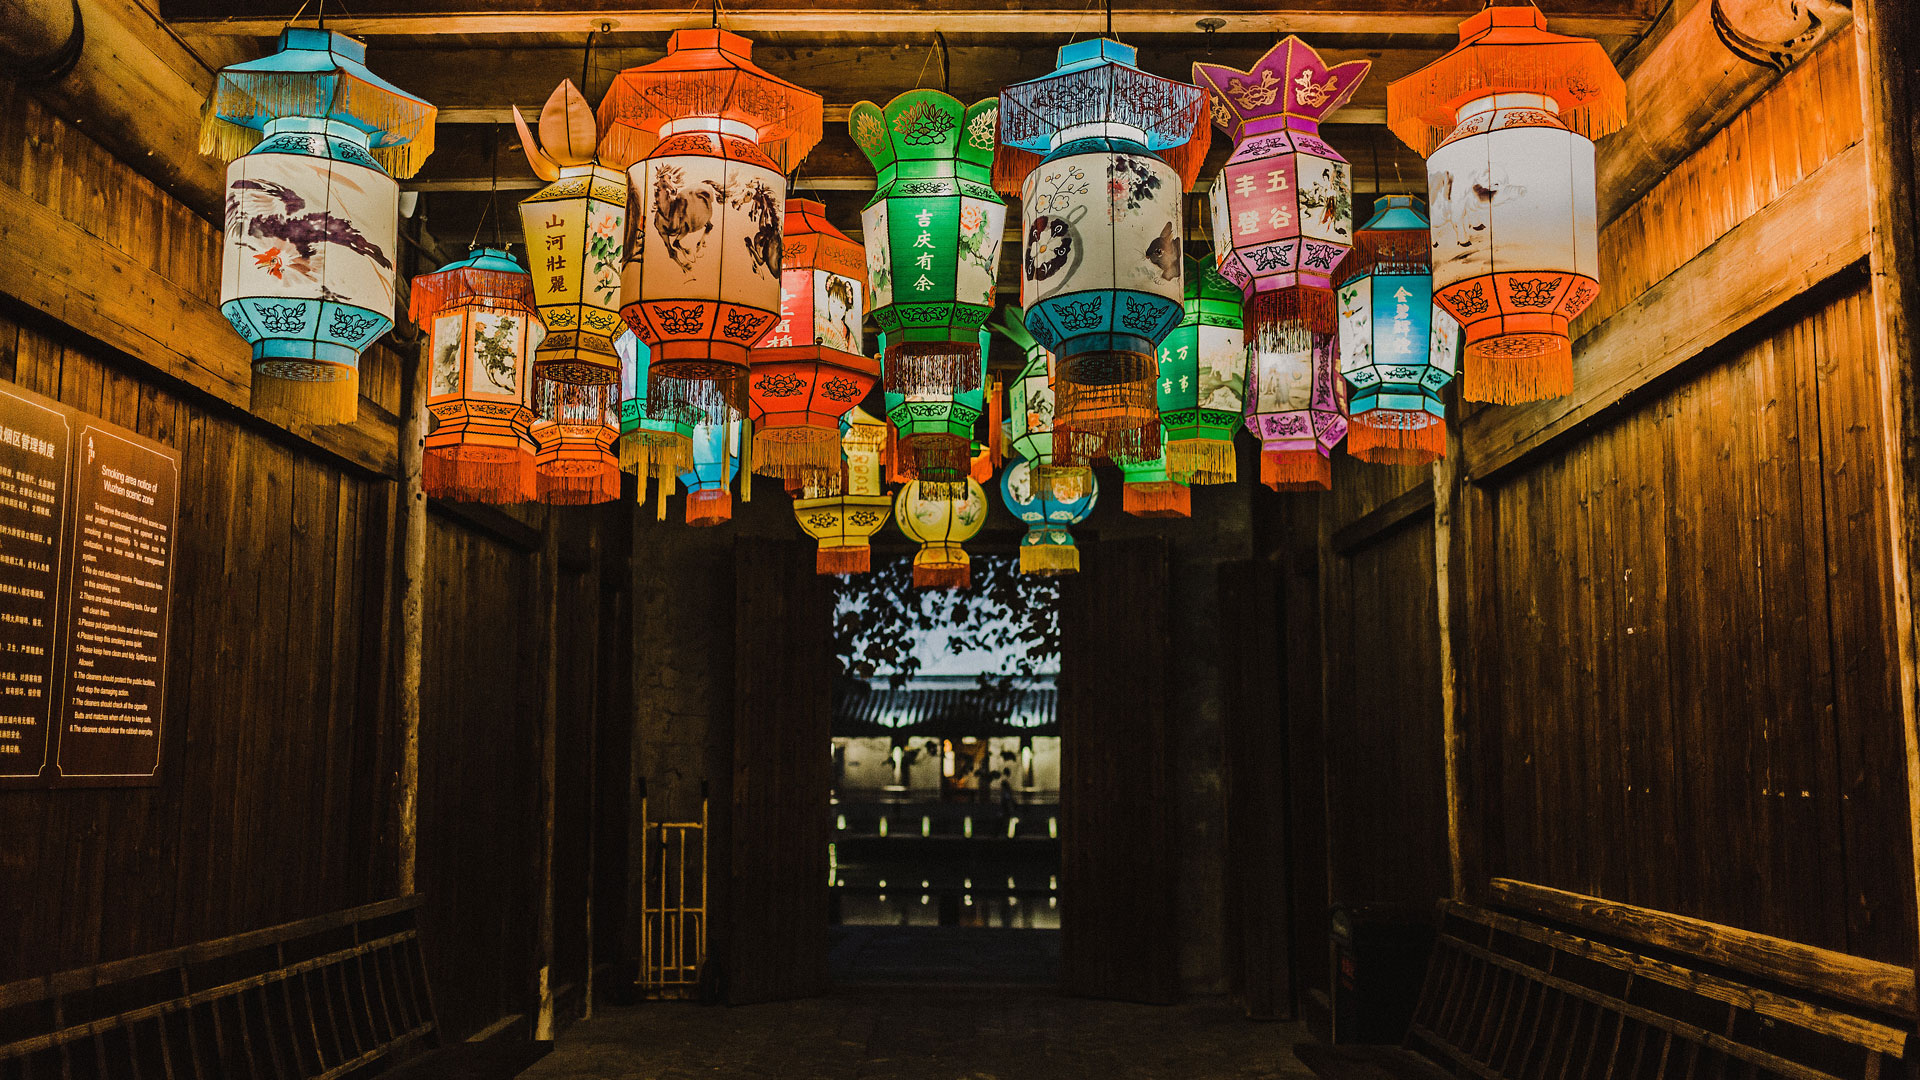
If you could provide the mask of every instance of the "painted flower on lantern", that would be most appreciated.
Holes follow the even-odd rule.
[[[425,332],[430,371],[427,408],[433,422],[424,440],[423,479],[427,494],[442,499],[500,504],[524,502],[536,496],[535,443],[526,393],[526,372],[539,337],[531,278],[504,249],[482,248],[463,260],[411,280],[409,318]]]

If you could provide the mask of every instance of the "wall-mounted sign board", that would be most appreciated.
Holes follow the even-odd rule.
[[[128,786],[154,783],[159,761],[181,461],[173,449],[0,380],[0,786]]]

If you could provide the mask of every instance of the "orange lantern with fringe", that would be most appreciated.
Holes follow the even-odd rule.
[[[587,505],[617,499],[620,493],[620,472],[614,448],[618,434],[612,409],[605,405],[597,406],[601,420],[593,423],[592,409],[575,398],[588,396],[564,387],[555,396],[560,409],[570,419],[563,421],[536,421],[531,430],[537,449],[535,459],[535,487],[538,500],[553,505]]]
[[[432,425],[424,440],[423,483],[429,496],[457,501],[512,504],[535,498],[533,414],[528,405],[528,370],[537,316],[530,277],[505,250],[484,247],[468,258],[412,279],[409,318],[424,331],[429,377],[427,405]]]
[[[787,203],[780,320],[752,352],[749,380],[753,471],[805,485],[809,477],[822,478],[839,471],[842,452],[841,418],[866,396],[879,377],[879,363],[864,355],[865,250],[826,221],[824,204],[795,198]]]
[[[710,421],[731,421],[747,413],[749,350],[763,339],[780,314],[786,176],[820,140],[823,121],[821,96],[767,73],[751,62],[751,41],[720,29],[678,30],[668,38],[666,57],[616,75],[598,111],[602,148],[609,160],[625,163],[631,191],[629,259],[622,288],[622,315],[651,351],[648,400],[654,415],[689,407]]]
[[[1191,516],[1191,489],[1188,483],[1170,474],[1165,455],[1150,462],[1120,466],[1123,477],[1123,510],[1129,515],[1151,518],[1187,518]]]
[[[1231,132],[1236,148],[1211,186],[1209,197],[1219,272],[1244,292],[1247,337],[1270,357],[1305,355],[1312,347],[1310,337],[1335,331],[1333,275],[1352,245],[1352,200],[1348,162],[1321,138],[1319,128],[1325,117],[1347,101],[1371,68],[1366,59],[1331,66],[1300,38],[1289,36],[1274,46],[1247,72],[1220,64],[1194,63],[1193,78],[1211,91],[1214,121]]]
[[[1559,396],[1574,388],[1568,325],[1599,293],[1594,140],[1619,128],[1626,121],[1626,87],[1603,48],[1592,40],[1550,33],[1536,7],[1488,7],[1460,25],[1458,47],[1388,88],[1388,126],[1427,159],[1433,254],[1433,287],[1437,300],[1465,329],[1466,347],[1462,391],[1470,400],[1516,403]]]

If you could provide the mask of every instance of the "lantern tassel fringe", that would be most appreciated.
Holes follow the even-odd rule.
[[[1571,343],[1564,337],[1553,336],[1551,345],[1541,352],[1522,356],[1486,354],[1482,347],[1510,339],[1499,338],[1469,346],[1462,382],[1462,394],[1468,400],[1505,405],[1518,404],[1563,396],[1572,392],[1574,385]]]
[[[1331,460],[1317,450],[1289,450],[1263,449],[1261,456],[1261,483],[1275,490],[1285,492],[1332,490]]]
[[[747,370],[743,369],[719,377],[710,374],[710,367],[700,374],[685,376],[674,374],[671,365],[656,361],[649,372],[648,409],[651,418],[684,417],[713,424],[732,423],[746,416],[748,400]]]
[[[1207,439],[1187,439],[1168,442],[1165,447],[1167,473],[1191,485],[1233,483],[1237,478],[1237,461],[1234,444],[1230,440]]]
[[[620,438],[617,447],[618,462],[621,470],[630,474],[642,475],[647,473],[649,466],[649,447],[640,439],[630,434]]]
[[[900,472],[908,479],[918,479],[925,485],[958,485],[962,494],[972,468],[971,443],[966,437],[947,434],[928,434],[908,437],[900,441]],[[929,494],[931,498],[957,497]]]
[[[1552,36],[1559,39],[1510,47],[1457,48],[1408,77],[1396,80],[1388,89],[1388,116],[1396,118],[1390,128],[1425,158],[1430,156],[1454,124],[1453,102],[1502,90],[1545,93],[1560,102],[1559,119],[1573,131],[1594,140],[1620,128],[1628,118],[1627,88],[1603,49],[1592,40]]]
[[[617,426],[617,414],[621,393],[617,383],[580,383],[555,379],[546,374],[537,361],[534,368],[533,409],[539,420],[576,425],[598,425]]]
[[[983,376],[978,345],[949,342],[903,342],[888,346],[882,363],[884,390],[889,393],[912,395],[943,395],[968,393],[982,389]]]
[[[1080,572],[1080,550],[1074,545],[1038,544],[1034,545],[1022,545],[1020,549],[1019,570],[1022,575],[1053,576]]]
[[[346,369],[347,377],[324,381],[285,379],[256,370],[251,381],[250,410],[268,422],[286,426],[300,424],[318,426],[355,423],[358,413],[358,374],[352,369]],[[319,365],[338,370],[337,365]]]
[[[1123,489],[1123,510],[1130,515],[1151,518],[1191,518],[1191,489],[1185,484],[1173,481],[1126,483]]]
[[[1063,469],[1098,464],[1138,464],[1152,461],[1161,456],[1161,426],[1156,422],[1128,429],[1090,431],[1068,426],[1056,420],[1053,441],[1055,464]]]
[[[411,178],[433,151],[436,111],[433,105],[375,86],[338,69],[331,72],[222,72],[216,79],[213,93],[203,112],[199,144],[200,153],[231,161],[249,151],[263,139],[261,130],[236,120],[268,121],[288,117],[352,117],[358,127],[374,130],[369,151],[382,168],[397,179]]]
[[[726,487],[689,491],[686,500],[686,525],[698,527],[714,526],[730,521],[732,517],[732,502],[731,493]]]
[[[591,505],[618,499],[620,492],[620,471],[611,461],[601,466],[581,469],[571,468],[565,471],[536,471],[536,496],[539,501],[552,505],[569,506]]]
[[[533,455],[523,451],[503,460],[497,455],[481,458],[461,455],[459,448],[426,450],[422,464],[423,487],[430,497],[459,502],[511,505],[531,501],[535,498],[535,472]]]
[[[1273,338],[1274,331],[1301,326],[1314,333],[1333,333],[1336,327],[1336,300],[1332,290],[1305,286],[1294,286],[1256,294],[1244,307],[1247,326],[1252,329],[1261,348],[1273,348],[1280,342]]]
[[[434,314],[451,307],[476,301],[496,301],[518,305],[522,310],[511,312],[521,318],[534,318],[535,297],[529,275],[464,267],[456,271],[425,274],[412,278],[409,287],[409,320],[420,326]]]
[[[823,546],[818,549],[816,564],[816,573],[822,575],[847,575],[865,573],[871,571],[871,547],[859,546],[829,547]]]
[[[913,571],[913,587],[920,589],[935,588],[964,590],[970,588],[970,563],[955,564],[915,564]]]
[[[1354,416],[1351,421],[1346,446],[1352,456],[1368,464],[1424,466],[1445,456],[1446,430],[1444,421],[1422,411],[1409,412],[1383,409]]]
[[[781,431],[804,431],[816,433],[818,437],[801,440],[776,439],[762,433],[752,440],[750,451],[752,472],[792,481],[812,475],[836,471],[840,466],[841,451],[837,433],[818,428],[786,428]]]

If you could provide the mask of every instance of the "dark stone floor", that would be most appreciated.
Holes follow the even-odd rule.
[[[1301,1025],[1250,1022],[1225,1001],[1161,1007],[1065,999],[1041,988],[970,987],[930,989],[869,986],[839,989],[827,997],[788,1003],[725,1008],[671,1002],[601,1010],[593,1020],[577,1024],[563,1035],[554,1051],[523,1077],[607,1080],[775,1080],[1302,1080],[1311,1076],[1291,1054],[1292,1045],[1309,1037]]]

